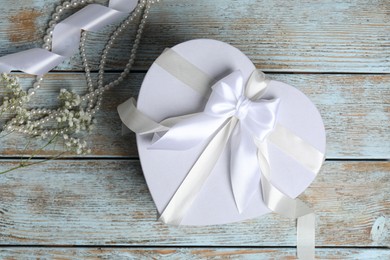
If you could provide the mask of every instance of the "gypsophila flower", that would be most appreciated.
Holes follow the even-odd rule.
[[[64,107],[68,109],[71,109],[80,105],[81,101],[81,99],[79,95],[72,91],[69,91],[65,89],[61,89],[58,98]]]
[[[36,109],[32,112],[24,106],[29,101],[29,97],[26,91],[21,88],[18,79],[12,75],[2,74],[0,77],[0,83],[6,91],[0,106],[0,113],[6,111],[14,114],[13,118],[3,125],[3,131],[13,132],[14,131],[33,136],[37,136],[44,140],[51,140],[54,138],[57,140],[63,140],[65,149],[78,154],[85,154],[91,151],[87,148],[88,144],[79,137],[93,130],[96,121],[90,111],[85,110],[86,104],[83,104],[79,95],[71,90],[61,89],[58,98],[60,105],[53,116],[51,111],[46,109]]]
[[[69,150],[74,152],[79,155],[82,154],[86,154],[91,152],[91,150],[87,148],[87,142],[80,139],[71,137],[65,144],[68,148]]]
[[[23,108],[24,104],[29,101],[29,98],[26,91],[23,90],[20,85],[19,82],[18,78],[11,75],[8,75],[3,73],[0,77],[0,86],[4,86],[5,92],[3,98],[2,103],[0,106],[0,111],[5,112],[5,111],[10,112],[19,109]]]

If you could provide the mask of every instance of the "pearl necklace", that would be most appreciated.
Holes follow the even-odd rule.
[[[111,35],[103,50],[99,65],[97,86],[95,87],[92,79],[89,65],[85,50],[85,44],[87,35],[86,31],[82,31],[79,48],[81,58],[85,73],[87,85],[87,93],[81,96],[63,89],[60,92],[59,99],[63,102],[63,106],[55,110],[47,109],[33,109],[27,110],[22,107],[34,96],[36,92],[41,86],[44,77],[37,76],[32,86],[27,92],[24,101],[18,101],[19,107],[12,106],[12,109],[18,109],[24,113],[23,115],[17,115],[5,124],[4,129],[8,132],[17,132],[43,138],[63,137],[66,147],[78,154],[91,152],[86,147],[86,142],[77,137],[71,136],[84,131],[88,131],[93,129],[95,122],[94,115],[100,110],[104,92],[121,83],[128,74],[135,60],[136,54],[147,18],[152,4],[160,1],[158,0],[140,0],[136,7],[127,19],[122,22]],[[118,78],[108,83],[104,84],[104,70],[108,53],[117,39],[139,15],[142,15],[130,54],[130,57],[123,71]],[[56,12],[52,15],[52,19],[48,24],[49,26],[43,39],[44,43],[42,49],[51,50],[52,35],[55,26],[60,19],[60,16],[65,10],[95,2],[92,0],[73,0],[69,2],[67,1],[56,7]],[[57,127],[53,127],[53,123],[57,123]]]

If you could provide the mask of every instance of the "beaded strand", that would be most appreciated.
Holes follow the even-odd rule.
[[[66,142],[66,146],[76,148],[77,153],[86,153],[85,146],[85,141],[71,135],[77,134],[81,131],[88,131],[92,130],[96,121],[93,116],[101,109],[103,94],[108,90],[120,84],[129,73],[134,63],[137,51],[146,21],[152,4],[160,1],[158,0],[140,0],[136,7],[126,20],[121,23],[111,35],[102,52],[99,64],[98,79],[95,87],[91,75],[91,71],[85,51],[87,32],[82,30],[79,48],[82,63],[84,68],[87,86],[87,90],[86,94],[79,96],[73,92],[62,89],[59,95],[62,106],[56,109],[37,108],[28,110],[24,107],[42,86],[43,76],[37,76],[32,86],[27,92],[23,99],[19,100],[17,105],[12,105],[11,110],[16,112],[16,116],[4,125],[4,129],[8,132],[17,132],[43,138],[60,135]],[[118,78],[108,83],[104,84],[104,70],[109,52],[118,38],[139,15],[141,17],[130,54],[130,57],[123,71]],[[67,1],[57,6],[44,36],[42,48],[47,50],[51,49],[53,31],[62,14],[69,9],[82,6],[94,2],[93,0],[73,0]],[[8,82],[15,83],[11,76],[2,75],[2,79],[5,84]],[[53,127],[53,123],[57,123],[58,127]]]

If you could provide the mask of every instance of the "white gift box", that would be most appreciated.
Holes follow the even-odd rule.
[[[256,187],[255,193],[243,211],[239,212],[234,198],[230,176],[230,147],[226,146],[212,170],[180,221],[180,225],[209,225],[235,222],[258,217],[271,211],[265,204],[260,183]],[[150,149],[155,139],[154,134],[137,135],[137,143],[143,171],[150,191],[159,213],[163,212],[204,149],[207,142],[190,148],[186,150],[162,150]],[[156,122],[160,122],[167,118],[200,112],[204,110],[207,99],[195,89],[179,79],[156,61],[150,68],[144,79],[139,95],[137,105],[138,110]],[[277,116],[276,123],[282,125],[296,136],[321,153],[325,154],[325,130],[320,114],[312,102],[301,92],[295,88],[282,82],[272,80],[268,82],[266,93],[262,98],[267,100],[276,98],[280,100]],[[246,83],[255,69],[253,64],[242,52],[230,45],[214,40],[200,39],[182,43],[171,48],[179,56],[216,81],[236,71],[240,71]],[[279,147],[269,143],[268,150],[270,173],[270,183],[290,198],[295,198],[305,190],[314,179],[317,173],[304,166]],[[188,73],[177,64],[175,58],[167,59],[166,65],[183,74]],[[189,80],[196,81],[196,74],[189,75]],[[323,160],[319,160],[315,166],[319,170]]]

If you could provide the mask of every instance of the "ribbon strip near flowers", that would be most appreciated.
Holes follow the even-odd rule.
[[[268,149],[268,142],[272,143],[312,172],[317,175],[325,155],[281,125],[276,123],[277,111],[280,100],[266,100],[261,98],[266,90],[268,82],[262,72],[255,70],[246,84],[243,79],[242,73],[238,71],[233,72],[213,85],[211,94],[209,89],[212,79],[172,50],[168,49],[157,59],[155,63],[174,76],[206,97],[210,94],[207,104],[203,112],[179,117],[169,118],[159,123],[155,122],[136,108],[135,101],[133,97],[118,107],[118,111],[122,121],[130,129],[138,134],[167,132],[149,147],[155,149],[182,150],[190,148],[206,140],[211,139],[177,190],[160,216],[160,220],[166,223],[179,225],[204,183],[208,177],[229,140],[231,140],[231,165],[230,170],[232,188],[238,211],[242,212],[253,195],[257,185],[261,184],[263,200],[266,206],[271,210],[277,213],[297,220],[297,245],[298,257],[302,259],[314,259],[315,223],[315,216],[312,210],[299,200],[288,197],[271,183]],[[244,177],[239,174],[244,168],[246,172]]]
[[[40,75],[46,74],[50,70],[72,55],[77,51],[80,40],[80,31],[83,30],[95,32],[107,25],[114,23],[125,18],[128,14],[134,10],[137,4],[137,0],[111,0],[108,7],[97,4],[89,4],[55,26],[52,37],[52,51],[39,48],[35,48],[0,57],[0,72],[8,73],[13,70],[20,70],[29,74]]]

